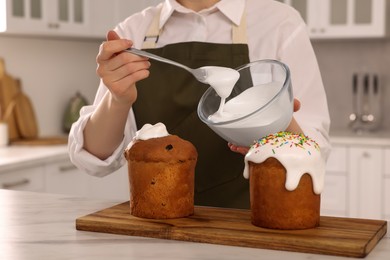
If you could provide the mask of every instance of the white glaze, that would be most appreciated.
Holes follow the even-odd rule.
[[[249,169],[248,162],[259,163],[264,162],[267,158],[272,157],[276,158],[286,169],[286,182],[285,186],[287,190],[291,191],[296,189],[302,176],[307,173],[312,177],[314,193],[319,194],[323,191],[325,172],[325,162],[322,156],[318,145],[311,139],[302,135],[298,135],[282,132],[280,133],[261,139],[252,146],[245,157],[245,162],[244,177],[248,179],[249,177]]]
[[[215,123],[233,120],[242,117],[251,113],[264,106],[279,92],[281,83],[277,82],[271,82],[271,83],[259,85],[250,88],[244,91],[239,95],[233,98],[225,103],[223,111],[221,113],[217,112],[209,116],[209,120]],[[254,122],[255,124],[266,121],[269,122],[269,120],[264,120],[264,117],[277,119],[281,116],[288,117],[288,113],[283,113],[285,108],[284,106],[279,106],[278,105],[271,107],[273,108],[266,113],[268,114],[258,114],[259,117],[254,120],[248,121],[244,124],[241,122],[235,123],[233,127],[241,128],[249,125],[253,126]]]
[[[221,98],[227,98],[231,93],[234,86],[238,80],[240,76],[239,72],[236,70],[229,68],[225,67],[211,66],[205,66],[207,67],[202,67],[207,70],[207,76],[205,82],[209,84],[210,84]]]
[[[156,138],[168,136],[169,134],[167,130],[165,125],[163,123],[159,122],[154,125],[149,124],[145,124],[141,129],[137,131],[135,136],[134,136],[132,141],[129,144],[127,148],[131,148],[134,143],[138,140],[147,140],[152,138]]]
[[[220,104],[217,114],[222,114],[224,109],[225,100],[231,93],[234,87],[240,76],[239,72],[233,69],[225,67],[211,66],[202,67],[207,70],[207,76],[205,82],[209,84],[216,92],[221,98]]]

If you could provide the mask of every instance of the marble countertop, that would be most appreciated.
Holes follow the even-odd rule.
[[[384,131],[384,130],[373,132],[355,132],[349,129],[332,129],[330,132],[330,139],[333,144],[355,145],[359,145],[378,146],[386,147],[390,146],[390,131]]]
[[[81,259],[85,260],[114,259],[157,259],[161,260],[188,259],[223,259],[227,260],[238,259],[288,259],[292,260],[311,259],[329,260],[334,259],[354,259],[340,257],[279,251],[217,245],[137,237],[80,231],[75,230],[75,219],[88,214],[114,205],[123,201],[108,201],[87,199],[69,196],[16,191],[0,190],[0,259],[26,259],[30,260],[39,259]],[[365,259],[371,260],[376,259],[387,259],[390,254],[390,238],[384,238]]]
[[[22,167],[26,167],[30,165],[35,165],[41,163],[48,163],[60,159],[68,158],[68,150],[67,145],[56,145],[38,146],[16,145],[10,145],[12,146],[0,147],[0,171],[4,171]]]

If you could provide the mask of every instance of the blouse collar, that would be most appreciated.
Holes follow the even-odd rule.
[[[217,11],[219,11],[224,14],[227,18],[233,22],[234,24],[239,25],[245,8],[245,0],[221,0],[213,6],[207,9],[201,10],[198,14],[205,14]],[[162,7],[160,18],[160,23],[159,25],[161,29],[169,19],[175,11],[182,13],[195,13],[194,11],[184,7],[175,0],[165,0]]]

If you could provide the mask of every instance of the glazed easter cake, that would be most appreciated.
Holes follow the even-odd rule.
[[[249,178],[250,186],[251,220],[254,225],[266,228],[279,229],[305,229],[315,227],[319,225],[320,215],[320,195],[323,189],[325,170],[325,162],[321,154],[318,144],[313,140],[302,134],[295,134],[287,132],[281,132],[264,137],[258,140],[253,144],[245,157],[245,162],[244,177]]]
[[[197,160],[197,152],[195,147],[188,141],[182,139],[175,135],[170,135],[162,123],[158,123],[155,125],[145,124],[136,134],[136,135],[125,151],[125,156],[128,162],[128,168],[130,188],[130,213],[135,216],[144,218],[159,219],[163,219],[185,217],[193,214],[194,208],[194,177],[195,167]]]

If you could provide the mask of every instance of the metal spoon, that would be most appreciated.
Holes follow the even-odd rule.
[[[147,57],[158,61],[173,65],[184,69],[193,74],[195,78],[199,81],[203,83],[208,83],[206,80],[208,76],[208,71],[206,69],[210,67],[202,67],[195,69],[190,68],[180,63],[162,57],[151,53],[140,50],[133,48],[129,48],[125,50],[125,51],[141,56]]]

